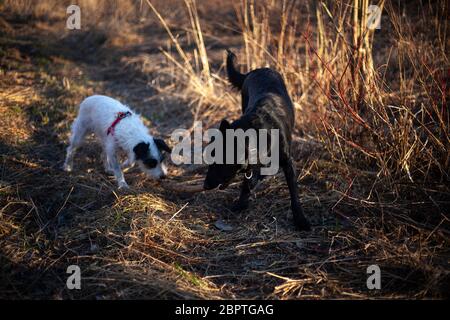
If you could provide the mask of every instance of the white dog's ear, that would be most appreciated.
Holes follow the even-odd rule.
[[[154,139],[154,141],[156,145],[160,151],[165,151],[169,153],[173,152],[172,151],[170,147],[166,144],[164,140],[160,139]]]

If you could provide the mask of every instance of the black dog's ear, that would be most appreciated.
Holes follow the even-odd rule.
[[[154,141],[156,145],[160,151],[165,151],[169,153],[173,152],[172,151],[170,147],[166,144],[164,140],[160,139],[154,139]]]
[[[225,119],[223,119],[220,124],[219,129],[221,132],[225,132],[225,130],[230,128],[230,123]]]
[[[146,158],[149,148],[149,143],[141,142],[140,141],[133,149],[133,150],[136,155],[136,159],[141,159],[141,160]]]

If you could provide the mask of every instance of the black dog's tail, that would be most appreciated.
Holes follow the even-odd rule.
[[[236,55],[231,51],[227,49],[227,57],[226,66],[227,70],[228,78],[231,84],[238,89],[241,90],[245,79],[247,75],[241,73],[236,69],[235,65]]]

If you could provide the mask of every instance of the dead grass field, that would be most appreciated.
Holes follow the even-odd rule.
[[[134,298],[255,299],[289,299],[444,298],[449,296],[449,202],[449,118],[448,3],[444,1],[411,1],[399,7],[397,1],[384,1],[381,30],[364,32],[364,18],[353,15],[354,4],[367,1],[326,1],[323,5],[314,1],[173,1],[78,1],[82,11],[82,30],[65,29],[67,1],[0,1],[0,297],[8,299],[130,299]],[[94,93],[112,95],[142,113],[154,134],[167,138],[175,128],[191,128],[194,121],[202,120],[205,127],[216,126],[223,117],[237,118],[240,108],[240,97],[226,84],[223,66],[225,48],[237,51],[243,70],[268,65],[278,69],[286,79],[297,108],[293,149],[304,212],[313,224],[313,232],[301,233],[293,230],[288,190],[281,175],[265,180],[253,196],[250,209],[236,216],[226,208],[239,194],[237,182],[225,190],[190,194],[177,193],[164,189],[156,182],[143,179],[137,169],[127,173],[130,192],[118,192],[114,180],[103,172],[96,141],[84,146],[78,155],[74,172],[70,174],[60,171],[71,124],[81,100]],[[204,166],[170,166],[171,179],[184,183],[201,181],[206,171]],[[382,289],[373,291],[366,289],[366,267],[379,264],[382,274]],[[82,290],[66,290],[67,266],[77,264],[82,270]],[[229,231],[218,230],[214,225],[220,219],[233,228]]]

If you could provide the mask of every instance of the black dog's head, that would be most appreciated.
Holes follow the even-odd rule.
[[[135,156],[136,161],[144,172],[148,175],[160,179],[165,178],[167,173],[167,169],[164,163],[165,155],[166,152],[170,153],[171,151],[170,147],[161,139],[153,139],[153,144],[152,141],[146,142],[141,142],[136,145],[133,149]]]
[[[225,164],[226,150],[227,141],[226,140],[226,130],[231,128],[231,124],[226,120],[222,120],[221,124],[219,129],[222,134],[223,140],[223,155],[224,159],[223,164],[213,163],[209,165],[206,177],[204,181],[204,189],[209,190],[214,189],[219,186],[220,189],[225,189],[242,167],[242,164]],[[236,155],[236,146],[234,154]]]

